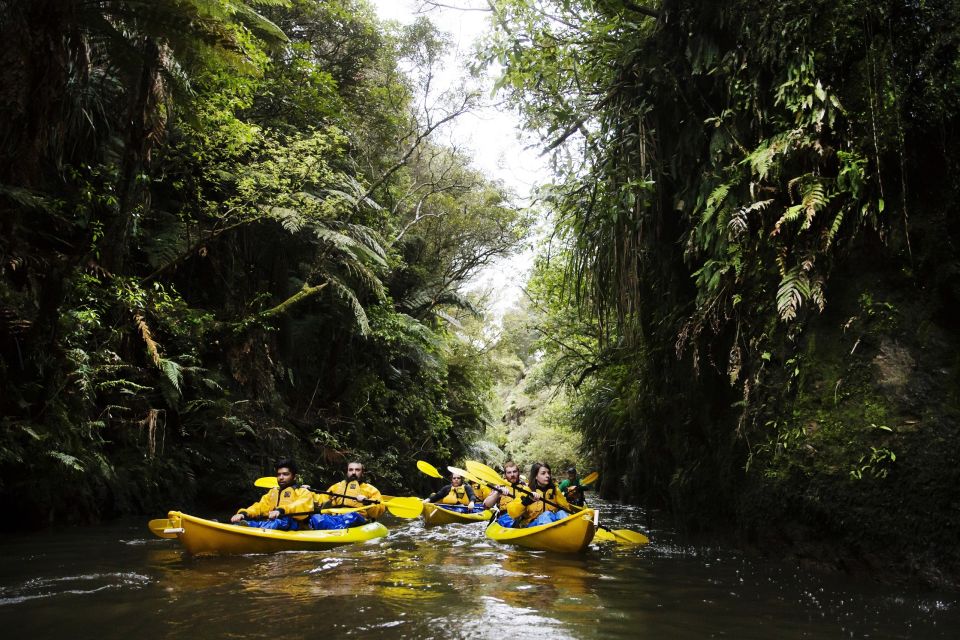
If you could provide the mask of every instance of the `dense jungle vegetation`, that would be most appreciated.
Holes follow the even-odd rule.
[[[282,453],[295,456],[314,483],[339,477],[347,457],[363,459],[383,489],[416,483],[413,460],[428,454],[437,462],[458,458],[485,427],[493,381],[483,349],[460,322],[480,313],[461,288],[480,268],[517,250],[531,222],[504,187],[481,176],[461,150],[434,142],[434,131],[474,106],[479,94],[468,86],[440,94],[430,86],[448,42],[426,19],[404,27],[381,24],[363,0],[102,0],[12,0],[0,2],[0,118],[4,123],[0,149],[0,491],[21,524],[59,522],[203,503],[231,508]]]
[[[541,258],[531,287],[548,378],[571,394],[573,422],[600,468],[604,493],[669,509],[692,529],[731,527],[746,541],[838,568],[896,569],[936,583],[960,577],[960,432],[960,365],[956,316],[960,310],[957,119],[960,105],[960,2],[891,1],[704,2],[700,1],[556,0],[492,2],[495,29],[486,55],[505,70],[500,84],[555,157],[556,180],[540,194],[554,214],[555,238]]]
[[[498,75],[497,88],[541,138],[555,175],[537,194],[553,225],[521,304],[494,334],[480,304],[462,293],[479,269],[520,249],[534,222],[509,191],[471,167],[469,157],[430,135],[480,99],[470,87],[437,95],[431,82],[447,41],[426,19],[405,27],[380,24],[364,0],[0,0],[0,389],[0,492],[27,521],[47,522],[149,510],[185,503],[232,504],[280,451],[299,457],[309,478],[329,477],[349,455],[365,458],[383,487],[417,486],[412,460],[427,456],[439,463],[466,455],[596,463],[603,495],[668,510],[692,530],[734,530],[744,542],[833,567],[912,574],[933,583],[960,578],[960,336],[959,217],[960,1],[919,1],[489,0],[491,30],[475,66]]]

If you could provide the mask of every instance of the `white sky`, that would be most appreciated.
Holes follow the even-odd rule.
[[[470,152],[474,166],[493,178],[501,181],[526,201],[533,186],[547,182],[550,172],[547,163],[536,148],[527,148],[533,141],[528,135],[523,141],[519,119],[515,113],[494,106],[488,86],[486,92],[488,105],[480,110],[460,116],[439,136],[438,142],[454,143]],[[438,80],[441,89],[461,82],[463,66],[472,55],[474,43],[489,27],[489,13],[485,11],[466,11],[449,8],[425,7],[420,0],[370,0],[381,18],[407,24],[425,15],[443,31],[450,35],[454,43],[451,53]],[[533,252],[532,247],[521,254],[483,271],[468,288],[472,290],[492,290],[491,310],[498,318],[517,301],[521,293],[521,287],[532,264]],[[488,7],[484,0],[450,0],[442,4],[481,8]]]

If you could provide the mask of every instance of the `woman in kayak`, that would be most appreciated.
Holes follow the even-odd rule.
[[[550,466],[545,463],[538,462],[532,465],[530,473],[532,480],[529,493],[522,493],[520,499],[512,501],[508,506],[508,513],[515,521],[514,527],[522,527],[535,526],[557,521],[568,516],[575,511],[553,482]]]
[[[464,478],[458,475],[452,473],[450,482],[435,493],[424,500],[425,502],[438,503],[446,508],[462,512],[473,512],[475,504],[478,500],[471,486],[464,484]]]
[[[308,518],[313,509],[314,503],[313,495],[308,489],[294,485],[298,468],[293,460],[285,459],[278,462],[275,467],[278,487],[270,489],[260,500],[249,507],[240,510],[231,518],[231,522],[238,525],[281,530],[298,530],[302,522]]]

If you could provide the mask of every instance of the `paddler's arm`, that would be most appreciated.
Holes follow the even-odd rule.
[[[431,494],[427,499],[428,502],[434,503],[444,498],[448,494],[452,487],[452,485],[448,484],[443,486],[440,490],[435,493]]]
[[[509,487],[498,486],[493,488],[488,496],[483,500],[483,506],[488,509],[493,508],[498,505],[502,496],[512,496],[513,493]]]
[[[386,508],[382,503],[382,494],[377,488],[371,485],[365,485],[364,489],[362,493],[365,501],[370,502],[378,503],[366,509],[366,514],[372,519],[378,518],[385,512]]]

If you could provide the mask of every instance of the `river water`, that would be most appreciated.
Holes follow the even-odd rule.
[[[0,627],[5,638],[265,638],[288,637],[477,638],[541,637],[546,638],[960,638],[960,593],[913,590],[800,570],[795,565],[761,560],[726,549],[689,546],[671,531],[649,531],[652,544],[641,547],[603,545],[578,556],[555,555],[499,545],[484,538],[482,523],[425,529],[421,521],[384,518],[391,535],[378,541],[321,552],[296,552],[251,556],[190,558],[175,541],[154,538],[141,520],[0,539],[4,556],[0,572]],[[600,511],[609,526],[640,530],[644,515],[636,508],[603,503]]]

